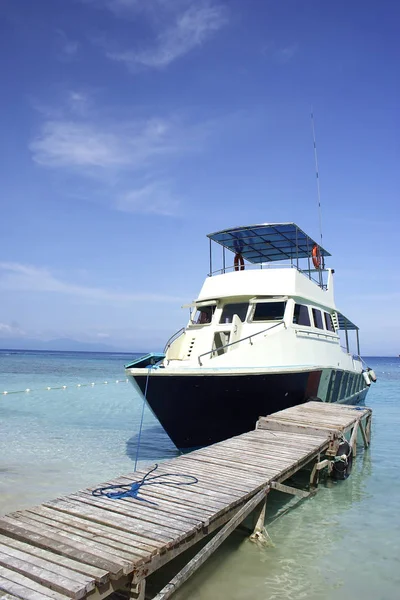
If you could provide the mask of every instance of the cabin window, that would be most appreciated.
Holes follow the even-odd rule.
[[[216,305],[211,305],[209,306],[203,306],[198,308],[192,321],[193,324],[198,325],[203,325],[210,324],[212,321],[213,315],[215,311]]]
[[[312,310],[314,322],[315,327],[320,329],[324,329],[324,328],[321,311],[317,309],[313,308]]]
[[[309,326],[311,325],[309,313],[308,306],[303,305],[299,304],[295,304],[294,311],[293,319],[293,323],[299,325]]]
[[[220,323],[232,323],[234,315],[237,315],[241,322],[245,321],[249,304],[247,303],[233,303],[231,304],[226,304],[223,308],[222,314],[221,316]]]
[[[281,321],[283,320],[286,304],[286,302],[262,302],[257,304],[256,302],[252,321]]]
[[[326,328],[329,332],[330,331],[334,332],[335,330],[333,325],[332,316],[328,313],[326,312],[324,313]]]

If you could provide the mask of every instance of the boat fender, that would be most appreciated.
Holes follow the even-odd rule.
[[[332,472],[332,477],[337,480],[345,480],[350,475],[353,461],[353,455],[351,446],[347,440],[343,439],[339,446],[333,463]]]
[[[367,371],[364,371],[362,374],[366,384],[369,387],[371,384],[371,380]]]
[[[371,381],[375,383],[377,381],[377,377],[374,371],[375,370],[373,370],[369,368],[368,371],[368,375]]]

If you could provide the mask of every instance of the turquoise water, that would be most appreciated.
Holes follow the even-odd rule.
[[[132,355],[119,354],[43,352],[14,352],[0,351],[0,514],[24,507],[132,471],[135,463],[139,425],[143,402],[124,375],[124,365],[132,359]],[[175,455],[177,451],[149,410],[146,407],[143,433],[139,456],[139,464]],[[15,393],[10,392],[29,388],[31,392]],[[66,385],[66,389],[45,389]],[[78,384],[94,384],[77,388]],[[8,390],[7,396],[1,393]]]
[[[241,531],[236,531],[204,566],[176,595],[177,600],[205,600],[211,598],[258,600],[338,599],[393,600],[400,597],[400,492],[398,451],[400,422],[400,360],[396,358],[372,358],[367,361],[376,371],[379,382],[369,392],[367,403],[374,410],[371,449],[365,452],[360,448],[352,475],[346,482],[322,484],[315,498],[299,502],[275,493],[269,497],[267,527],[274,544],[273,548],[261,549],[251,543]],[[0,351],[0,514],[21,508],[133,470],[142,402],[129,383],[125,382],[123,367],[133,356],[77,353],[9,353]],[[146,408],[140,460],[147,463],[176,454],[176,450],[150,412]],[[1,396],[2,391],[23,390],[27,388],[35,391]],[[44,388],[64,385],[68,388],[61,390],[48,390]],[[79,384],[94,382],[95,386],[75,387]]]

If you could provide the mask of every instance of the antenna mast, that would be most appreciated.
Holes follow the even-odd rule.
[[[314,122],[314,118],[313,111],[311,111],[311,121],[313,138],[314,152],[315,163],[316,173],[317,189],[318,209],[319,219],[320,239],[321,247],[323,242],[322,227],[321,203],[319,176],[318,162],[316,142]]]

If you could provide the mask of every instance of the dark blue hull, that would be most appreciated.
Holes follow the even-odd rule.
[[[176,375],[161,375],[150,376],[147,389],[147,403],[175,445],[180,449],[185,449],[209,445],[254,429],[258,418],[301,403],[317,396],[319,382],[321,371],[272,374]],[[141,375],[135,374],[134,378],[143,394],[146,386],[147,370]]]

